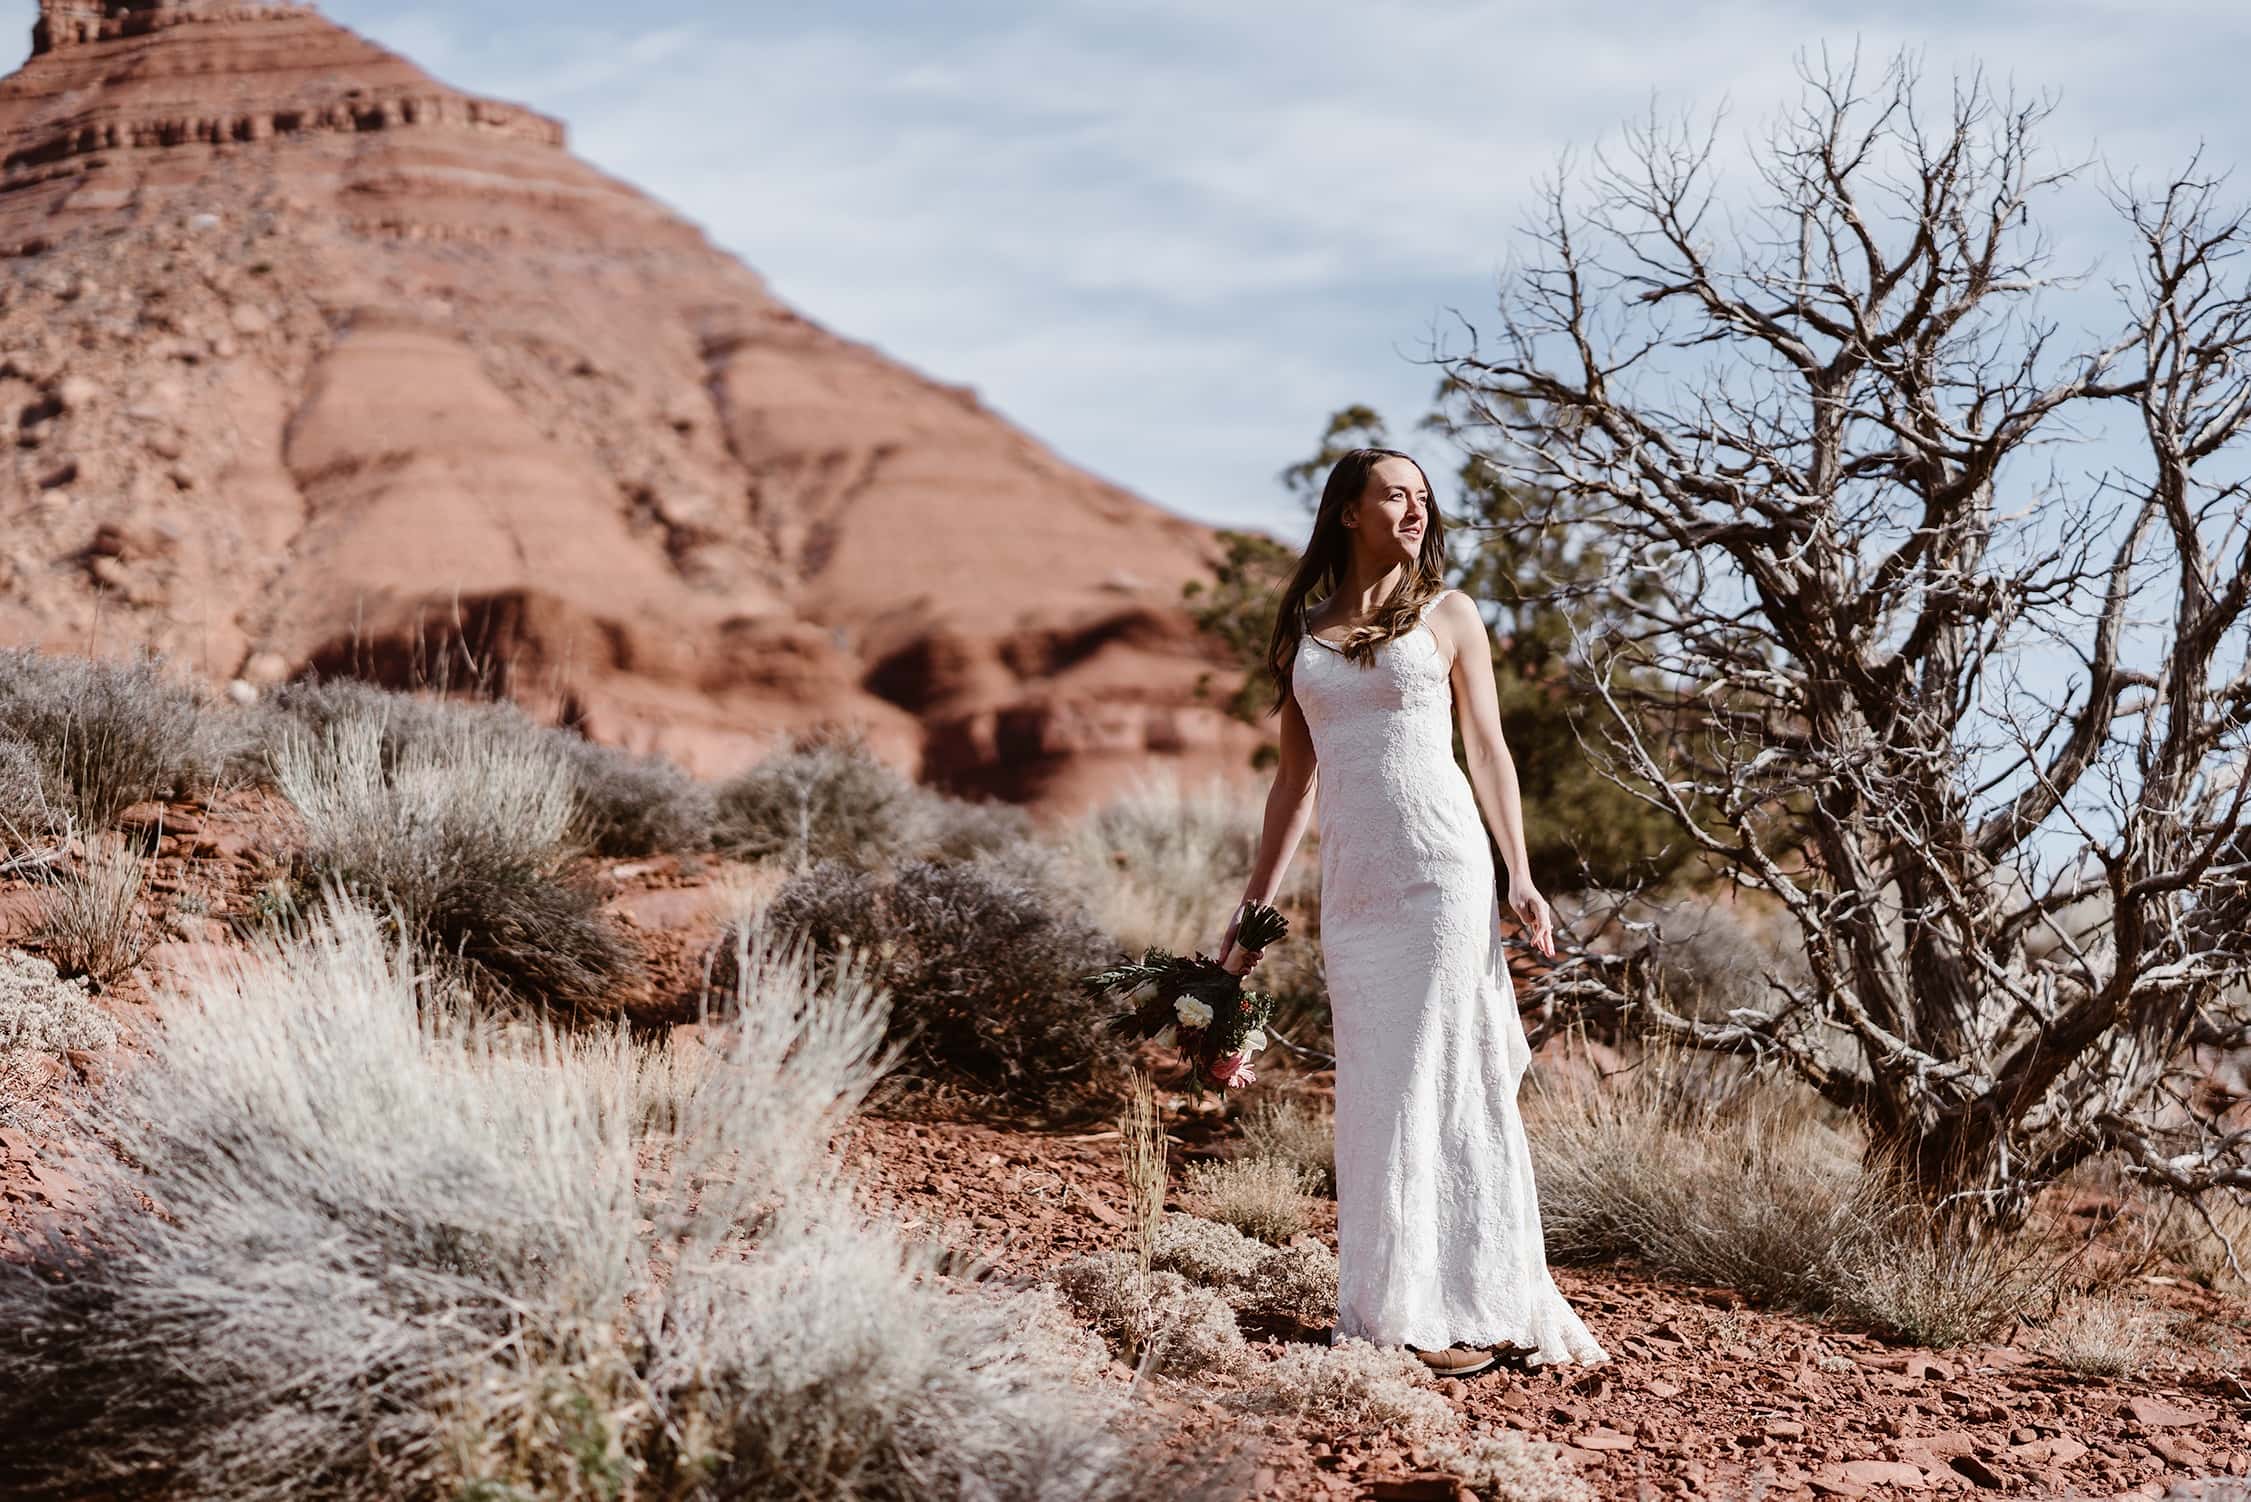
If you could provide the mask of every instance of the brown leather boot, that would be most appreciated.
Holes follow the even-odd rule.
[[[1434,1374],[1443,1377],[1460,1377],[1482,1371],[1492,1366],[1497,1359],[1493,1350],[1456,1344],[1439,1351],[1427,1351],[1409,1345],[1407,1349],[1417,1356]]]

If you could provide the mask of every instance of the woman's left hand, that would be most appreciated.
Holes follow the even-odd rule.
[[[1545,957],[1552,958],[1554,954],[1553,917],[1546,901],[1528,880],[1511,880],[1508,904],[1534,947]]]

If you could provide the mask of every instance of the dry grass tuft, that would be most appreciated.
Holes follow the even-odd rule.
[[[1559,1261],[1632,1260],[1695,1282],[1731,1286],[1753,1300],[1842,1315],[1878,1333],[1942,1347],[1992,1337],[2029,1311],[2060,1274],[2060,1264],[2036,1236],[1978,1238],[1941,1224],[1879,1170],[1864,1166],[1854,1140],[1826,1120],[1808,1094],[1707,1058],[1659,1050],[1602,1085],[1545,1089],[1528,1102],[1527,1117],[1549,1253]]]
[[[1332,1115],[1307,1103],[1271,1094],[1257,1101],[1244,1113],[1241,1125],[1247,1157],[1284,1162],[1306,1173],[1315,1185],[1314,1193],[1334,1195],[1334,1121]]]
[[[144,876],[142,861],[123,839],[99,838],[90,843],[85,859],[62,876],[30,938],[66,976],[87,978],[105,988],[139,964],[156,940],[156,933],[139,908]]]
[[[1226,779],[1214,778],[1190,786],[1169,770],[1150,775],[1070,825],[1064,845],[1096,881],[1101,893],[1093,917],[1126,948],[1135,952],[1153,944],[1176,953],[1209,952],[1218,940],[1228,916],[1213,894],[1234,889],[1248,874],[1260,833],[1260,802]]]
[[[278,689],[267,716],[269,756],[293,729],[319,738],[338,725],[361,721],[377,727],[381,765],[394,768],[413,747],[426,757],[432,748],[465,738],[521,744],[527,756],[556,758],[568,769],[573,792],[572,840],[604,856],[621,857],[706,850],[712,841],[713,791],[670,761],[592,742],[569,730],[541,725],[512,702],[406,694],[352,678],[291,683]]]
[[[1310,1224],[1309,1197],[1318,1181],[1310,1171],[1288,1162],[1267,1158],[1248,1157],[1189,1165],[1183,1176],[1188,1196],[1210,1218],[1270,1244],[1279,1244],[1307,1230]]]
[[[774,862],[798,871],[825,861],[873,871],[912,860],[962,861],[1031,841],[1036,828],[1028,812],[1011,804],[955,798],[912,782],[876,754],[861,731],[822,726],[794,737],[790,744],[719,786],[714,793],[714,841],[721,850],[743,859]]]
[[[1120,1113],[1121,1149],[1129,1209],[1133,1219],[1135,1251],[1143,1275],[1151,1270],[1155,1249],[1165,1223],[1164,1204],[1167,1186],[1166,1142],[1152,1079],[1144,1069],[1130,1070],[1126,1108]]]
[[[66,808],[50,789],[49,778],[35,749],[23,742],[0,734],[0,872],[39,869],[60,857],[71,822]]]
[[[2077,1299],[2066,1306],[2038,1332],[2036,1348],[2069,1369],[2088,1375],[2120,1380],[2142,1371],[2163,1351],[2174,1320],[2143,1301],[2126,1296],[2110,1295]]]
[[[0,737],[30,748],[38,756],[46,802],[67,810],[81,828],[102,829],[133,803],[182,794],[213,785],[224,774],[229,749],[226,737],[234,724],[193,687],[166,676],[163,658],[144,652],[119,660],[43,654],[29,648],[0,649]]]
[[[1815,1290],[1802,1304],[1822,1312],[1831,1312],[1887,1338],[1936,1349],[1999,1338],[2053,1295],[2068,1269],[2064,1256],[2033,1231],[1984,1233],[1938,1220],[1877,1174],[1864,1176],[1859,1193],[1864,1218],[1833,1246],[1819,1250],[1814,1258]]]

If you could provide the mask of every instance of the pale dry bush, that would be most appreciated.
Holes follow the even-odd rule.
[[[1294,1164],[1273,1159],[1247,1157],[1188,1165],[1183,1176],[1187,1196],[1211,1219],[1230,1225],[1264,1242],[1277,1245],[1309,1229],[1310,1222],[1309,1197],[1317,1181],[1310,1172]]]
[[[2034,1347],[2067,1368],[2088,1375],[2117,1379],[2139,1373],[2161,1354],[2174,1322],[2142,1300],[2116,1294],[2073,1299],[2039,1330]]]
[[[84,859],[60,876],[31,937],[65,975],[86,977],[105,987],[140,964],[158,935],[142,913],[143,864],[134,850],[120,838],[98,837],[89,844]]]
[[[132,803],[206,790],[217,785],[225,773],[236,723],[192,683],[172,677],[162,656],[141,650],[117,659],[99,659],[20,648],[0,649],[0,736],[30,748],[39,758],[46,800],[67,811],[81,828],[103,828]]]
[[[1329,1325],[1337,1315],[1339,1270],[1336,1255],[1322,1244],[1307,1237],[1271,1250],[1233,1300],[1241,1312],[1286,1317],[1308,1325]]]
[[[71,1050],[103,1050],[117,1042],[117,1024],[88,999],[83,981],[63,978],[51,962],[16,950],[0,950],[0,1126],[18,1121],[40,1071],[35,1056],[59,1057]]]
[[[324,725],[317,737],[296,726],[283,727],[272,752],[275,780],[306,826],[299,890],[336,884],[368,904],[393,911],[427,959],[457,972],[482,989],[577,1019],[612,1015],[635,958],[626,940],[602,913],[600,893],[570,875],[569,859],[578,852],[576,772],[550,742],[507,729],[481,730],[465,719],[452,735],[416,734],[387,752],[383,721],[345,715]]]
[[[1117,1098],[1133,1062],[1130,1046],[1102,1025],[1114,1008],[1085,996],[1077,979],[1116,958],[1107,941],[1079,909],[1057,904],[1052,893],[1025,885],[993,863],[909,860],[893,871],[866,871],[825,859],[791,876],[751,922],[783,938],[802,939],[823,957],[848,954],[869,956],[893,997],[892,1020],[905,1065],[889,1083],[891,1103],[916,1104],[908,1087],[942,1098],[947,1093],[989,1112],[1077,1116]]]
[[[58,854],[71,826],[65,803],[55,796],[36,749],[22,741],[0,734],[0,871],[35,868],[50,863]]]
[[[1563,1456],[1562,1447],[1552,1442],[1532,1439],[1513,1431],[1501,1430],[1459,1439],[1440,1438],[1427,1444],[1417,1457],[1421,1464],[1449,1473],[1483,1502],[1595,1502],[1596,1493]]]
[[[1247,1157],[1288,1163],[1305,1173],[1315,1186],[1315,1192],[1334,1196],[1334,1123],[1332,1115],[1304,1102],[1270,1094],[1256,1102],[1243,1115],[1241,1126]]]
[[[1026,810],[1000,802],[964,800],[916,784],[878,756],[862,731],[824,725],[795,735],[788,744],[719,786],[714,793],[714,841],[721,850],[747,860],[772,861],[795,871],[827,861],[872,871],[911,860],[964,861],[1023,843],[1033,837],[1034,823]]]
[[[1251,1412],[1295,1415],[1326,1437],[1392,1438],[1407,1446],[1420,1446],[1458,1431],[1460,1415],[1427,1384],[1428,1372],[1420,1360],[1404,1348],[1350,1338],[1329,1346],[1294,1346],[1259,1370],[1251,1384],[1230,1400]]]
[[[1228,1301],[1218,1292],[1165,1269],[1144,1273],[1135,1252],[1111,1250],[1079,1255],[1056,1266],[1048,1276],[1077,1316],[1095,1331],[1119,1359],[1133,1365],[1146,1359],[1155,1373],[1183,1377],[1233,1376],[1245,1370],[1253,1360]]]
[[[1176,1211],[1167,1214],[1157,1230],[1152,1264],[1219,1292],[1239,1314],[1285,1317],[1309,1324],[1324,1324],[1334,1319],[1338,1292],[1337,1258],[1325,1246],[1306,1237],[1282,1247],[1267,1246],[1229,1225]]]
[[[567,1035],[540,1021],[494,1020],[417,986],[413,953],[331,892],[315,925],[195,977],[165,1003],[152,1057],[76,1110],[78,1134],[112,1150],[88,1182],[95,1208],[68,1234],[53,1228],[0,1267],[0,1493],[58,1498],[154,1489],[181,1498],[491,1499],[526,1496],[623,1502],[765,1496],[1125,1499],[1179,1487],[1123,1428],[1118,1400],[1084,1384],[1085,1352],[1048,1341],[1056,1311],[992,1288],[960,1290],[892,1226],[855,1211],[852,1182],[829,1146],[882,1067],[883,995],[860,974],[817,983],[802,952],[753,952],[734,1009],[703,1052],[651,1057],[621,1026]]]
[[[1654,1047],[1631,1068],[1597,1084],[1562,1083],[1533,1093],[1526,1112],[1548,1250],[1559,1261],[1631,1260],[1697,1282],[1729,1286],[1752,1298],[1819,1312],[1836,1311],[1869,1328],[1923,1344],[1948,1345],[1994,1336],[2032,1306],[2053,1270],[2038,1238],[1973,1238],[1939,1223],[1879,1169],[1864,1165],[1855,1141],[1829,1122],[1810,1093],[1713,1058]]]
[[[1229,1225],[1180,1211],[1166,1212],[1156,1228],[1153,1245],[1152,1266],[1173,1271],[1207,1287],[1230,1289],[1249,1279],[1271,1249]]]
[[[462,699],[402,692],[349,678],[304,681],[281,686],[265,710],[261,735],[270,753],[290,728],[299,727],[317,737],[336,725],[356,721],[377,726],[383,765],[394,766],[410,747],[440,745],[462,737],[518,742],[532,757],[553,756],[570,769],[575,793],[573,835],[592,850],[613,857],[703,850],[711,844],[714,791],[668,760],[595,743],[570,730],[542,725],[516,705],[504,700]]]

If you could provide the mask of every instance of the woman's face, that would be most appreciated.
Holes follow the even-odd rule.
[[[1364,492],[1344,521],[1359,534],[1356,546],[1380,564],[1412,563],[1417,557],[1428,522],[1429,492],[1417,465],[1402,457],[1383,457],[1372,466]]]

